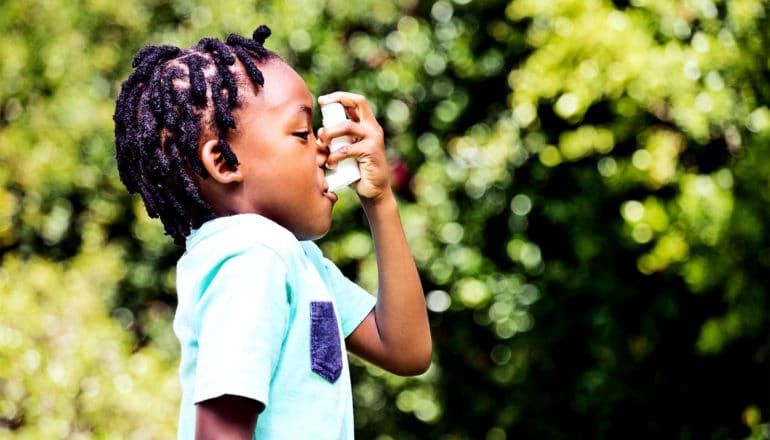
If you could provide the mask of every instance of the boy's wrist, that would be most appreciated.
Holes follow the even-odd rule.
[[[367,213],[373,210],[378,210],[387,209],[388,207],[397,209],[397,201],[394,194],[389,187],[377,196],[372,198],[360,197],[361,202],[364,209]]]

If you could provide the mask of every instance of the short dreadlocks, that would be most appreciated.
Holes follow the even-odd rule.
[[[250,81],[255,94],[264,85],[264,78],[258,66],[278,56],[262,46],[272,31],[263,25],[254,30],[251,40],[231,33],[225,42],[212,38],[202,38],[195,47],[184,49],[165,45],[144,47],[137,52],[132,63],[134,70],[122,86],[114,113],[117,165],[121,179],[130,193],[140,193],[149,215],[162,221],[166,233],[174,238],[175,243],[182,244],[193,228],[214,217],[213,209],[202,197],[194,180],[193,173],[205,178],[209,176],[197,154],[202,132],[217,136],[223,160],[232,169],[239,164],[226,139],[228,131],[236,126],[232,111],[239,106],[238,87]]]

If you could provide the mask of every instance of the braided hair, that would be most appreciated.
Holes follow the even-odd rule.
[[[140,193],[150,217],[161,219],[165,232],[181,245],[190,231],[215,216],[210,204],[203,198],[195,182],[194,173],[204,179],[209,176],[198,155],[198,148],[203,135],[217,136],[223,161],[231,168],[238,167],[238,160],[227,141],[228,131],[237,125],[232,111],[239,106],[239,84],[258,92],[265,82],[258,65],[279,56],[263,47],[264,42],[271,32],[267,26],[261,25],[254,31],[251,39],[231,33],[225,42],[212,38],[203,38],[193,48],[185,49],[165,45],[144,47],[137,52],[132,63],[134,70],[123,84],[117,100],[114,114],[117,164],[120,178],[130,193]]]

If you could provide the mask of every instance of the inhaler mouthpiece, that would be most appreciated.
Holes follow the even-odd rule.
[[[326,175],[326,179],[329,185],[329,191],[333,192],[345,187],[360,179],[360,173],[357,162],[354,158],[348,158],[339,162],[334,170],[332,170]],[[323,126],[327,128],[345,121],[347,118],[344,108],[340,103],[334,102],[321,107]],[[352,139],[348,136],[340,136],[331,140],[329,148],[332,152],[345,145],[351,145]]]

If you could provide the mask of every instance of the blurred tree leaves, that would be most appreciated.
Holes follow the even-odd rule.
[[[0,13],[0,244],[0,430],[23,438],[100,437],[164,438],[172,435],[177,416],[176,347],[169,325],[175,303],[173,266],[180,252],[121,186],[114,167],[111,114],[115,97],[135,51],[144,44],[194,45],[200,37],[250,32],[264,22],[275,31],[268,44],[296,67],[316,95],[343,88],[369,97],[387,134],[394,186],[402,200],[402,215],[425,285],[435,340],[435,362],[420,378],[397,378],[355,361],[356,428],[361,438],[725,438],[767,437],[768,305],[770,257],[770,116],[768,2],[764,0],[502,1],[440,0],[248,2],[238,1],[92,0],[74,3],[10,0]],[[374,292],[377,280],[368,229],[353,194],[342,192],[332,232],[319,244],[353,278]]]
[[[104,299],[113,290],[124,273],[121,250],[114,245],[95,252],[82,252],[61,265],[35,256],[25,260],[6,254],[0,274],[4,317],[0,323],[0,425],[7,436],[9,431],[19,438],[167,438],[175,435],[178,406],[173,396],[180,394],[174,357],[160,352],[157,347],[148,346],[136,352],[132,334],[126,331],[132,324],[132,313],[124,308],[111,313],[105,308]]]

